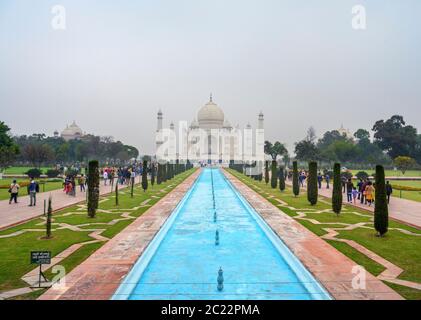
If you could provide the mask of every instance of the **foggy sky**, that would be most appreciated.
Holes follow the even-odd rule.
[[[376,120],[387,118],[396,113],[403,115],[409,124],[421,128],[420,106],[421,94],[421,0],[373,0],[369,1],[329,0],[153,0],[148,1],[62,0],[58,1],[36,0],[0,0],[0,120],[6,122],[15,134],[45,133],[49,135],[75,120],[85,132],[110,136],[139,148],[141,154],[153,152],[157,110],[162,109],[166,126],[171,121],[192,120],[200,107],[209,101],[209,92],[233,125],[257,124],[257,113],[264,111],[266,139],[283,141],[291,151],[295,142],[303,138],[309,125],[314,127],[318,136],[327,130],[337,129],[342,124],[353,132],[360,128],[370,129]],[[367,30],[357,31],[351,28],[351,7],[361,3],[367,8]],[[67,29],[63,32],[51,28],[51,7],[58,3],[66,8]]]

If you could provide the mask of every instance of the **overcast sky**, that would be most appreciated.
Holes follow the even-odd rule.
[[[421,1],[417,0],[287,0],[151,0],[147,1],[65,0],[56,1],[38,0],[0,0],[0,119],[12,127],[13,134],[45,133],[49,135],[75,120],[85,132],[111,136],[140,148],[141,154],[153,152],[157,110],[161,107],[167,126],[170,121],[192,120],[200,107],[208,101],[210,91],[230,122],[244,126],[249,122],[255,127],[259,110],[265,113],[266,139],[284,141],[291,150],[295,141],[303,138],[308,127],[313,125],[319,135],[328,130],[339,128],[342,123],[353,132],[359,128],[371,128],[375,121],[399,113],[413,126],[421,129]],[[352,6],[363,3],[367,11],[367,30],[354,30],[351,25]],[[56,3],[66,8],[66,30],[53,30],[51,9]]]

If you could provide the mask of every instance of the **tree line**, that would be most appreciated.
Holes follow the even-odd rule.
[[[67,141],[60,137],[50,137],[43,134],[22,135],[10,136],[10,129],[4,122],[0,122],[0,136],[1,148],[0,169],[16,164],[23,165],[30,165],[34,167],[40,167],[41,165],[64,164],[73,164],[79,162],[86,162],[90,159],[96,159],[101,162],[106,162],[110,164],[122,164],[133,158],[138,158],[139,152],[134,146],[126,145],[120,141],[116,141],[111,137],[102,137],[94,135],[85,135],[77,139]]]

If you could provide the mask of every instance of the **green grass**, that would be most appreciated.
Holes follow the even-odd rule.
[[[376,238],[374,229],[358,228],[351,231],[339,231],[338,238],[353,240],[405,270],[399,278],[420,283],[421,279],[421,236],[408,235],[398,231],[390,230],[384,238]],[[228,171],[234,175],[263,196],[285,213],[292,217],[296,216],[295,210],[277,206],[280,203],[273,198],[269,198],[268,193],[285,202],[296,209],[315,209],[320,210],[327,209],[331,209],[330,204],[331,200],[319,196],[319,201],[316,206],[312,206],[308,203],[306,193],[302,192],[298,197],[294,197],[289,187],[283,192],[273,188],[263,182],[259,182],[247,177],[232,170]],[[297,219],[298,222],[317,235],[322,236],[327,232],[323,228],[330,227],[341,227],[335,223],[345,223],[352,224],[360,222],[369,222],[367,226],[374,226],[369,217],[352,214],[351,211],[366,215],[371,216],[370,212],[347,205],[343,205],[343,213],[337,216],[331,212],[321,213],[317,213],[309,211],[305,211],[307,216],[322,223],[323,224],[314,224],[308,221]],[[327,241],[333,246],[358,264],[364,266],[366,270],[376,275],[383,271],[383,266],[382,266],[346,244],[335,241]],[[421,291],[417,290],[407,290],[408,288],[400,286],[395,286],[397,292],[412,299],[421,299]],[[421,234],[421,230],[391,220],[389,223],[389,228],[399,228],[416,233]],[[336,225],[323,225],[328,222]],[[329,204],[321,202],[320,200],[328,202]]]
[[[405,177],[421,177],[421,170],[410,170],[406,171],[404,175],[403,175],[401,171],[397,170],[385,170],[385,174],[388,178],[388,176]],[[364,171],[368,173],[370,175],[374,173],[375,171],[374,167],[373,169],[349,170],[354,174],[355,174],[359,172],[360,171]]]
[[[0,238],[0,291],[10,290],[27,286],[20,278],[37,266],[29,264],[30,250],[50,250],[54,256],[76,243],[80,243],[92,240],[88,235],[90,231],[77,232],[66,229],[57,230],[57,225],[53,224],[53,238],[48,240],[41,239],[45,234],[45,226],[42,219],[38,218],[20,225],[1,231],[0,235],[8,235],[14,232],[27,229],[41,229],[41,231],[27,232],[20,235],[7,238]],[[177,176],[172,180],[162,184],[151,187],[145,192],[136,185],[133,199],[131,198],[129,189],[122,189],[119,194],[119,206],[115,207],[115,200],[113,194],[100,198],[109,200],[99,204],[99,210],[119,209],[123,212],[127,212],[130,208],[139,207],[141,203],[147,199],[152,199],[147,205],[153,205],[161,199],[150,198],[154,194],[161,198],[195,171],[192,169]],[[87,223],[108,222],[122,215],[116,212],[108,213],[98,212],[96,218],[88,218],[87,214],[63,216],[64,213],[75,212],[80,213],[80,206],[73,206],[54,213],[53,218],[53,223],[65,223],[75,225]],[[60,263],[65,266],[67,273],[83,261],[106,242],[102,242],[83,246]],[[135,220],[131,219],[118,222],[113,225],[94,225],[85,228],[100,229],[105,229],[102,235],[110,239]],[[145,206],[129,211],[133,217],[138,217],[151,207]],[[42,292],[33,292],[22,297],[15,297],[28,299],[38,297]],[[50,270],[46,272],[49,277],[53,276]],[[164,193],[158,192],[166,188]]]
[[[10,167],[4,170],[4,174],[14,174],[19,175],[24,174],[29,170],[35,168],[33,167],[28,167],[24,166],[26,167]],[[43,167],[39,168],[42,172],[44,175],[46,172],[46,171],[54,168],[48,167]]]

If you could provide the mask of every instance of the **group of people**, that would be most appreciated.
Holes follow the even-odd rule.
[[[30,202],[29,206],[36,206],[36,195],[39,191],[39,183],[34,180],[31,176],[29,184],[27,186],[27,190],[30,197]],[[11,184],[8,191],[10,194],[9,204],[13,204],[11,202],[18,203],[18,197],[19,191],[21,187],[20,186],[17,182],[18,181],[14,179]]]
[[[369,178],[363,179],[359,179],[358,183],[355,186],[351,178],[347,179],[346,178],[342,180],[343,192],[347,194],[347,202],[356,204],[358,199],[362,204],[370,206],[374,203],[375,199],[375,185]],[[390,198],[393,192],[393,187],[388,180],[386,183],[386,188],[387,202],[390,203]]]
[[[341,180],[342,187],[343,193],[347,193],[347,202],[356,204],[358,200],[362,204],[370,206],[374,203],[375,197],[375,186],[373,182],[368,178],[363,179],[359,179],[359,181],[355,186],[351,178],[349,178],[345,175],[342,175]],[[330,182],[331,178],[328,172],[323,173],[319,172],[317,176],[318,186],[320,190],[322,187],[322,182],[325,181],[326,183],[326,189],[330,189]],[[306,181],[308,177],[308,172],[304,170],[299,172],[298,179],[300,187],[304,187]],[[386,190],[387,200],[390,204],[390,198],[393,192],[393,188],[388,180],[386,183]],[[290,171],[287,175],[289,179],[292,179],[292,172]]]

